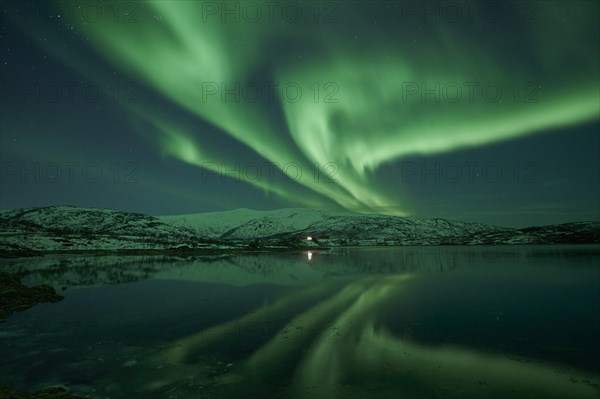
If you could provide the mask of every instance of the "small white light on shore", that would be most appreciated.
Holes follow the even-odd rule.
[[[309,262],[312,258],[312,254],[313,256],[312,252],[308,251],[307,254],[307,255]]]
[[[305,240],[312,241],[312,237],[310,236],[309,236],[305,238],[307,239]]]

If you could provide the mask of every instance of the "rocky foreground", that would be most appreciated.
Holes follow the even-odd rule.
[[[53,288],[47,285],[43,285],[32,287],[28,287],[22,284],[19,278],[7,273],[0,272],[0,323],[4,322],[13,313],[26,310],[39,303],[50,302],[56,302],[61,300],[65,297],[57,294]],[[84,397],[79,395],[73,394],[63,387],[52,387],[46,388],[32,394],[28,394],[16,391],[7,384],[0,382],[0,399],[83,399]]]
[[[86,397],[70,393],[67,389],[60,387],[51,387],[43,389],[35,393],[30,395],[18,392],[11,388],[8,384],[0,383],[0,399],[83,399]]]
[[[43,285],[32,287],[28,287],[22,284],[19,278],[7,273],[0,272],[0,323],[4,321],[13,313],[25,310],[39,303],[48,302],[56,302],[61,300],[65,297],[57,294],[53,288],[47,285]]]

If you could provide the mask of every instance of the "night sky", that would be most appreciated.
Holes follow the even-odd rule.
[[[304,207],[418,217],[439,217],[509,226],[534,225],[600,219],[600,3],[596,1],[440,2],[206,2],[165,0],[137,2],[36,2],[2,1],[0,123],[1,190],[0,209],[67,204],[86,207],[102,207],[160,215],[246,208],[266,210],[287,207]]]

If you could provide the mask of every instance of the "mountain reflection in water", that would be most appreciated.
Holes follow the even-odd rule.
[[[445,398],[598,398],[599,321],[596,312],[600,297],[598,246],[476,247],[367,248],[313,253],[312,260],[304,253],[225,255],[196,258],[150,257],[59,257],[3,262],[2,269],[20,275],[24,281],[68,287],[64,302],[39,306],[15,315],[3,324],[2,354],[9,361],[0,365],[0,379],[27,390],[59,383],[92,397],[174,398],[251,397],[322,398],[410,397]]]

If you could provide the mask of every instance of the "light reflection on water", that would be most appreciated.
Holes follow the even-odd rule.
[[[56,383],[95,397],[169,398],[252,397],[320,398],[411,397],[417,398],[598,397],[599,346],[600,324],[597,313],[600,300],[600,246],[536,247],[422,247],[343,249],[329,252],[225,255],[200,258],[135,257],[59,257],[2,263],[3,270],[21,275],[27,284],[46,283],[67,289],[64,302],[40,305],[15,315],[2,325],[0,379],[29,392]]]

